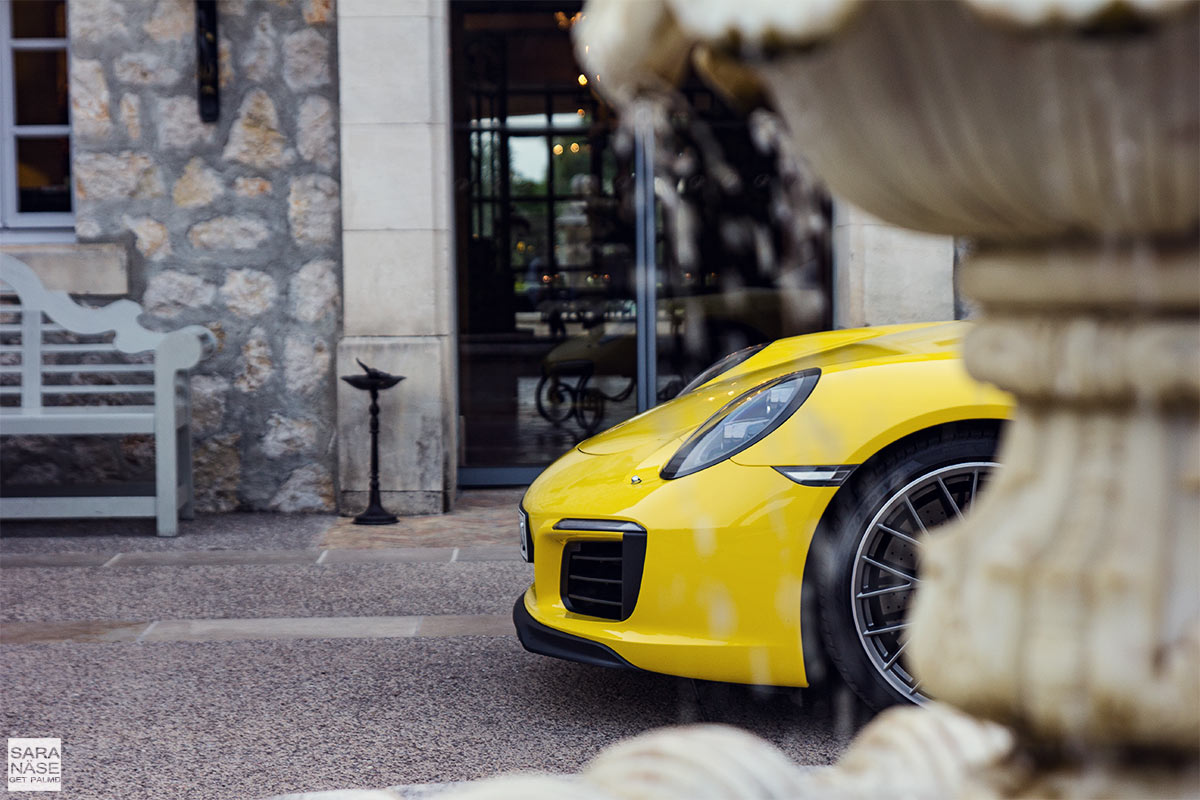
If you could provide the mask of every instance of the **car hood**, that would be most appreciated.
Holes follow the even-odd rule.
[[[961,354],[961,341],[970,324],[962,322],[942,322],[830,331],[778,340],[734,368],[692,391],[624,422],[579,444],[578,451],[594,455],[628,454],[636,463],[672,441],[683,439],[725,405],[754,387],[779,376],[816,367],[825,372],[858,368],[882,363],[942,357],[955,358]]]

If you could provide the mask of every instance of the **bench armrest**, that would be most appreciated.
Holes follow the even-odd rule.
[[[215,336],[208,329],[198,325],[192,325],[169,332],[155,349],[155,366],[156,372],[162,371],[168,374],[190,369],[198,364],[200,360],[209,356],[215,352],[217,344]]]

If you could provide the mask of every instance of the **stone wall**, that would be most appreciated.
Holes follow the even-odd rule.
[[[843,328],[948,320],[956,318],[956,299],[954,285],[955,242],[952,237],[930,235],[901,228],[878,219],[837,197],[834,207],[833,251],[834,255],[834,327]]]
[[[340,326],[340,198],[337,127],[336,23],[332,0],[220,0],[219,15],[221,114],[216,124],[200,123],[197,100],[194,3],[189,0],[69,0],[69,19],[77,236],[80,242],[121,242],[129,248],[130,294],[146,306],[145,323],[158,329],[198,323],[215,331],[222,346],[193,376],[196,435],[196,482],[200,510],[269,509],[284,511],[333,510],[336,455],[333,357]]]

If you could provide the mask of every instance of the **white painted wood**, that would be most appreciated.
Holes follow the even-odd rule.
[[[6,344],[3,351],[21,353],[21,365],[0,368],[0,374],[20,376],[20,387],[0,387],[0,399],[20,394],[21,406],[0,406],[0,435],[116,435],[153,433],[156,452],[156,481],[145,495],[96,495],[84,497],[0,497],[0,518],[143,516],[155,517],[159,536],[177,534],[180,508],[187,519],[193,515],[189,383],[178,379],[215,349],[215,339],[209,330],[197,325],[166,333],[150,331],[136,322],[143,309],[131,300],[120,300],[98,309],[79,306],[63,291],[47,291],[29,266],[7,254],[0,254],[0,282],[18,295],[19,305],[0,306],[0,313],[20,316],[20,323],[0,325],[0,333],[20,334],[20,345]],[[153,363],[87,364],[42,364],[44,353],[79,355],[98,352],[128,354],[153,353]],[[64,384],[60,380],[74,376],[138,374],[153,375],[153,384]],[[48,343],[43,337],[66,333],[87,336],[114,334],[111,343]],[[137,398],[138,404],[97,405],[128,397]],[[72,397],[73,406],[46,404],[62,397]],[[144,404],[149,394],[153,404]],[[49,375],[56,383],[46,384]]]
[[[117,364],[77,364],[65,365],[43,364],[41,370],[42,374],[53,374],[58,373],[65,374],[88,373],[96,374],[137,373],[154,373],[153,364]],[[0,367],[0,373],[16,371],[12,368],[6,367]]]
[[[42,336],[40,328],[41,322],[41,313],[37,306],[25,306],[21,314],[21,343],[22,349],[21,366],[22,408],[27,409],[35,409],[41,405],[39,390],[40,380],[38,369],[41,363],[41,350]]]
[[[12,519],[119,517],[155,517],[155,498],[151,496],[119,496],[58,497],[26,497],[0,498],[0,518]]]
[[[113,407],[78,407],[44,408],[29,412],[19,409],[0,409],[0,435],[105,435],[146,434],[155,432],[155,418],[152,406],[140,411],[137,407]]]
[[[81,385],[41,386],[41,396],[84,395],[138,394],[155,394],[155,387],[142,383],[141,385]]]

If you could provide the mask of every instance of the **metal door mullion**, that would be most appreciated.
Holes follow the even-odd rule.
[[[545,209],[547,216],[546,224],[547,240],[547,262],[550,266],[550,275],[554,274],[558,269],[556,246],[556,221],[554,195],[555,178],[556,174],[553,147],[553,128],[548,124],[543,139],[546,150],[547,160]],[[552,119],[553,101],[552,95],[548,92],[543,95],[544,101],[543,112],[548,122]]]
[[[654,135],[647,109],[637,109],[635,121],[635,155],[636,264],[637,342],[637,410],[639,414],[656,404],[657,358],[656,225],[654,186]]]
[[[71,132],[70,125],[14,125],[10,128],[15,138],[55,138],[69,136]]]
[[[68,50],[68,38],[11,38],[10,45],[12,50],[27,52],[34,51],[48,52]]]

